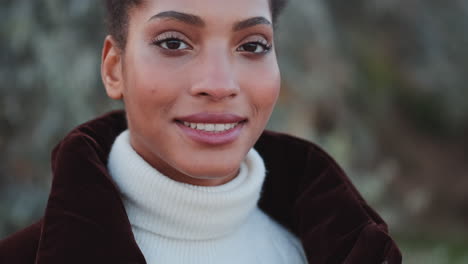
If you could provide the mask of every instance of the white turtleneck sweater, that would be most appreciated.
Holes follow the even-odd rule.
[[[136,241],[148,264],[158,263],[181,264],[227,264],[231,263],[282,264],[307,263],[302,246],[297,238],[259,209],[257,205],[265,175],[265,168],[262,159],[254,149],[250,150],[245,160],[241,165],[238,176],[226,184],[212,187],[196,186],[175,181],[161,174],[138,155],[131,146],[128,129],[116,139],[110,152],[108,168],[112,177],[120,190],[123,201]]]

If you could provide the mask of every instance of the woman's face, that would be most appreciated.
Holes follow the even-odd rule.
[[[268,0],[240,0],[230,1],[208,0],[146,0],[144,4],[130,10],[126,50],[120,54],[114,42],[108,36],[103,51],[103,79],[109,96],[116,99],[123,98],[126,110],[132,146],[147,162],[167,176],[175,180],[192,184],[210,186],[223,184],[236,176],[241,163],[264,129],[277,99],[280,87],[280,76],[273,45],[273,30]]]

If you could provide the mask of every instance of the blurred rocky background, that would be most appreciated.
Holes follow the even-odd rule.
[[[387,221],[404,254],[404,263],[462,264],[468,262],[468,0],[441,1],[437,0],[292,0],[281,19],[277,32],[277,49],[283,76],[283,89],[269,128],[294,134],[314,141],[332,154],[344,168],[367,200]],[[99,75],[101,45],[105,34],[101,2],[94,0],[2,0],[0,10],[0,152],[0,239],[31,223],[43,214],[51,181],[49,162],[51,148],[73,127],[97,115],[122,106],[107,99]]]

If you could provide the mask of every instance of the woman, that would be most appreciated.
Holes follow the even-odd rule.
[[[125,101],[125,112],[113,112],[82,125],[71,132],[54,150],[52,164],[54,179],[45,215],[40,221],[2,241],[0,245],[0,263],[373,263],[401,263],[400,252],[388,234],[385,223],[364,201],[342,171],[330,157],[313,144],[290,136],[263,131],[279,94],[280,76],[273,45],[274,23],[283,3],[276,0],[242,0],[230,1],[208,0],[107,0],[110,35],[105,38],[102,58],[101,75],[109,98]]]

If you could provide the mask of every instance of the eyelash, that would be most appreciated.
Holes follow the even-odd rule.
[[[190,45],[182,38],[171,32],[167,32],[169,33],[164,33],[160,35],[153,40],[152,44],[157,46],[166,51],[171,52],[175,52],[187,49],[192,49],[191,45]],[[263,39],[259,40],[249,41],[240,45],[236,50],[238,51],[250,53],[253,55],[261,55],[266,54],[270,52],[272,48],[272,44],[269,44],[266,40]],[[187,48],[182,49],[174,48],[176,49],[171,49],[167,47],[163,47],[164,44],[171,41],[175,41],[180,43],[178,44],[183,44],[187,46]],[[256,48],[256,50],[259,46],[264,50],[260,52],[248,51],[245,50],[245,45],[258,45]],[[240,49],[244,46],[243,50]]]
[[[266,40],[256,40],[254,41],[249,41],[244,43],[237,48],[238,51],[240,49],[238,48],[244,47],[244,51],[252,54],[257,55],[265,54],[271,51],[272,47],[271,43],[270,45]],[[252,44],[261,46],[263,50],[264,51],[258,52],[245,51],[245,45],[252,45]],[[258,49],[258,46],[257,47]]]
[[[156,37],[153,41],[153,45],[155,45],[161,48],[166,50],[170,50],[175,51],[179,49],[171,49],[162,47],[162,46],[165,42],[166,44],[171,41],[175,41],[181,43],[182,43],[191,49],[192,48],[183,38],[178,36],[179,35],[172,32],[166,32]]]

